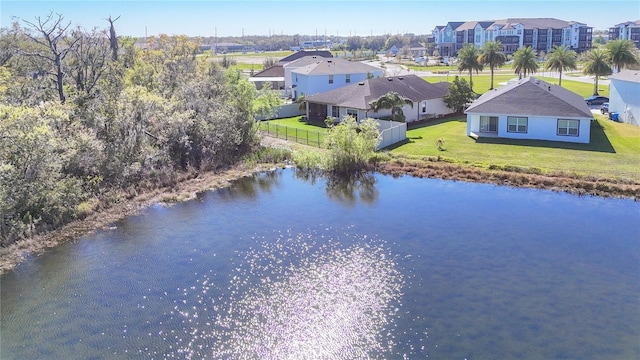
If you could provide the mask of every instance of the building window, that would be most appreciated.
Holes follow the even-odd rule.
[[[333,75],[329,75],[328,80],[329,84],[333,84],[334,80],[334,79]]]
[[[580,121],[578,120],[558,119],[557,126],[557,136],[579,136],[579,127]]]
[[[427,101],[422,101],[421,104],[421,111],[423,114],[426,113],[427,109]]]
[[[347,109],[346,111],[347,115],[348,115],[352,117],[357,121],[358,119],[358,110],[354,109]]]
[[[480,119],[480,132],[493,132],[493,133],[497,132],[498,122],[498,117],[488,116],[481,116]]]
[[[528,118],[524,117],[508,117],[508,125],[507,130],[508,132],[521,133],[527,133]]]
[[[333,107],[332,105],[332,117],[336,119],[339,119],[340,117],[340,109],[339,107],[334,105]]]
[[[346,83],[350,83],[351,77],[350,79],[350,74],[346,74],[345,81]]]

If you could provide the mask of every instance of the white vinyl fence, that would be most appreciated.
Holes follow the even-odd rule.
[[[380,136],[381,141],[375,150],[379,150],[386,147],[391,145],[406,140],[407,123],[400,122],[396,122],[385,120],[377,120],[379,124]]]
[[[299,110],[298,105],[299,104],[294,103],[288,104],[277,106],[274,110],[274,115],[269,119],[276,119],[292,117],[305,114],[304,112]],[[257,117],[256,120],[266,120],[266,117]]]

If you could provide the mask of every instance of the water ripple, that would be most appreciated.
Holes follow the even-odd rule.
[[[382,241],[372,241],[364,237],[348,240],[354,245],[344,246],[337,240],[323,238],[321,243],[314,241],[312,234],[302,234],[295,236],[283,236],[272,242],[263,242],[260,247],[239,255],[239,262],[230,276],[230,282],[223,297],[213,298],[207,295],[210,285],[207,278],[200,282],[196,304],[191,304],[186,300],[176,308],[188,326],[184,329],[188,339],[180,339],[177,354],[169,354],[165,357],[208,358],[239,359],[370,359],[383,358],[392,351],[394,346],[395,322],[400,312],[402,291],[405,281],[395,258]]]

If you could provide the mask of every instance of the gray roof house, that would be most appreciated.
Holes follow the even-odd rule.
[[[610,81],[609,112],[618,113],[618,121],[640,126],[640,71],[636,70],[629,70],[625,69],[609,77]]]
[[[585,143],[590,143],[590,128],[593,115],[581,96],[559,86],[545,82],[534,77],[529,77],[511,83],[484,94],[474,101],[466,110],[467,118],[467,135],[474,138],[485,137],[495,137],[515,139],[528,139]]]
[[[285,87],[284,76],[284,69],[282,65],[274,65],[250,76],[249,81],[255,84],[256,88],[261,91],[265,84],[269,83],[272,90],[280,90],[284,92]]]
[[[292,62],[299,59],[303,57],[312,56],[328,58],[332,58],[333,56],[330,51],[324,50],[302,50],[298,51],[279,60],[279,64],[282,65]]]
[[[448,91],[449,83],[445,82],[432,84],[415,75],[407,75],[405,76],[372,78],[353,84],[306,97],[307,109],[307,118],[312,121],[323,121],[329,116],[339,119],[346,115],[351,115],[357,119],[386,117],[391,115],[391,110],[385,109],[375,113],[371,108],[370,103],[389,92],[395,92],[412,101],[414,106],[406,105],[402,108],[407,122],[411,122],[439,115],[449,114],[453,111],[445,106],[444,97]]]
[[[380,68],[360,62],[350,61],[340,58],[326,58],[318,57],[312,58],[313,61],[303,66],[297,67],[299,64],[307,61],[310,57],[304,57],[284,66],[285,70],[285,87],[290,75],[291,81],[292,98],[295,99],[302,95],[307,96],[324,92],[363,81],[370,77],[380,77],[384,75],[384,70]]]

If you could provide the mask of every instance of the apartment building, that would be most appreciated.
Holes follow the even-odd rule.
[[[479,48],[487,41],[499,41],[502,45],[502,51],[506,54],[513,54],[518,48],[530,46],[538,52],[548,52],[556,45],[564,45],[578,52],[588,51],[591,47],[592,39],[592,28],[583,23],[560,20],[552,18],[511,18],[500,20],[457,22],[450,22],[443,26],[437,26],[433,31],[434,41],[441,56],[456,56],[459,50],[465,45],[470,43]]]
[[[616,40],[620,39],[633,41],[638,49],[640,49],[640,19],[635,21],[629,21],[618,24],[613,27],[609,28],[609,40]]]

